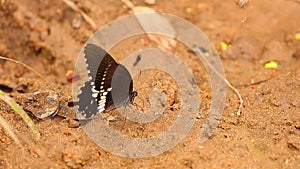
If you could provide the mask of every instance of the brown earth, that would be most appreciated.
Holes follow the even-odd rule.
[[[32,133],[20,117],[4,102],[0,101],[0,114],[8,122],[23,145],[23,150],[19,148],[1,126],[0,131],[0,168],[300,168],[300,41],[295,39],[294,35],[300,32],[300,4],[292,1],[278,0],[271,1],[263,0],[250,2],[247,7],[247,20],[243,24],[244,11],[232,1],[223,2],[214,0],[192,1],[193,0],[158,1],[152,6],[147,5],[141,0],[135,0],[133,5],[144,5],[150,7],[159,12],[169,13],[185,19],[193,23],[205,33],[220,52],[227,78],[240,92],[244,100],[241,117],[236,115],[239,99],[228,87],[227,94],[226,107],[221,121],[212,138],[203,144],[197,142],[210,105],[210,84],[201,62],[183,46],[179,44],[174,54],[178,54],[193,71],[200,90],[201,105],[196,123],[187,137],[171,150],[152,158],[133,159],[116,156],[98,147],[84,132],[77,122],[71,119],[57,116],[41,120],[33,118],[41,134],[40,139],[34,139]],[[27,94],[38,91],[52,90],[58,93],[62,105],[58,113],[68,113],[74,111],[65,104],[70,101],[72,84],[67,81],[66,74],[68,70],[73,70],[79,52],[86,41],[94,32],[90,25],[83,21],[80,25],[80,14],[74,11],[61,0],[25,0],[21,1],[13,0],[0,0],[0,55],[18,60],[33,67],[46,77],[51,83],[46,83],[32,72],[20,65],[7,61],[0,60],[0,87],[20,104],[24,105]],[[155,133],[157,129],[165,129],[163,124],[170,125],[178,108],[174,103],[178,101],[177,87],[170,77],[162,75],[160,86],[168,97],[168,106],[166,112],[170,117],[159,121],[154,126],[148,125],[139,126],[128,122],[120,124],[116,123],[116,129],[122,130],[126,128],[130,135],[142,136]],[[91,17],[96,23],[100,27],[118,18],[132,13],[122,1],[90,0],[88,1],[76,1],[77,5]],[[145,45],[144,40],[134,40],[130,39],[126,42],[121,43],[111,52],[113,56],[128,54],[133,50],[137,51]],[[159,79],[146,80],[150,75],[142,72],[139,89],[148,86]],[[271,60],[278,61],[278,69],[265,69],[263,64]],[[231,45],[224,51],[219,50],[221,41]],[[146,98],[146,93],[141,95],[142,100]],[[132,48],[132,43],[136,43]]]

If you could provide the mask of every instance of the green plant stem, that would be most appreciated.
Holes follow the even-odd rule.
[[[38,140],[40,135],[40,134],[37,127],[32,120],[24,110],[14,101],[4,92],[1,89],[0,91],[0,99],[4,100],[16,113],[20,115],[25,122],[35,135]]]

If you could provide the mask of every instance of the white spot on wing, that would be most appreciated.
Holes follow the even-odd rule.
[[[98,102],[99,106],[101,104],[105,104],[106,103],[106,99],[102,99],[104,100],[101,100]]]
[[[92,97],[96,98],[98,95],[98,93],[94,93],[93,92]]]
[[[103,108],[99,110],[100,113],[104,111],[106,109]]]
[[[91,89],[93,93],[99,93],[99,91],[94,88]]]
[[[100,104],[98,107],[98,109],[100,109],[104,107],[106,105],[104,104]]]

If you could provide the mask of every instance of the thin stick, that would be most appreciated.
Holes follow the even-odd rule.
[[[97,30],[97,25],[91,17],[90,17],[82,10],[73,2],[69,0],[63,0],[67,5],[75,11],[81,14],[81,15],[87,23],[91,26],[94,31]]]
[[[239,92],[226,78],[219,74],[211,64],[207,62],[208,66],[210,66],[211,69],[215,71],[215,72],[219,77],[225,81],[225,82],[229,87],[231,89],[235,92],[239,99],[240,103],[239,108],[238,106],[238,110],[236,114],[239,116],[241,116],[241,109],[243,105],[243,100]],[[203,58],[206,57],[199,48],[194,48],[195,51],[201,55],[202,55]]]
[[[274,75],[270,77],[270,78],[255,82],[249,84],[243,85],[241,86],[246,87],[255,85],[259,85],[260,84],[268,81],[275,77],[277,75]],[[239,85],[238,87],[240,87]]]
[[[14,133],[9,125],[4,118],[0,115],[0,124],[4,129],[5,130],[6,130],[9,135],[13,140],[19,147],[23,148],[23,147],[16,135]]]
[[[33,68],[27,65],[26,64],[16,60],[9,58],[1,56],[0,55],[0,59],[11,61],[17,64],[19,64],[23,66],[32,71],[45,81],[48,82],[48,80],[46,79],[38,72]]]
[[[300,1],[296,0],[287,0],[285,1],[290,1],[300,4]]]
[[[123,4],[124,2],[125,4],[129,9],[133,10],[134,6],[133,3],[128,0],[122,0]]]

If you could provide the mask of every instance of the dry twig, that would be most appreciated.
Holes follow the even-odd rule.
[[[247,16],[246,5],[251,1],[249,0],[235,0],[236,4],[242,8],[244,9],[244,19],[241,21],[244,22],[247,20]]]
[[[75,11],[81,14],[81,15],[87,23],[91,26],[94,31],[96,31],[98,27],[97,26],[97,25],[91,17],[90,17],[81,9],[73,2],[69,0],[63,0],[67,5]]]

